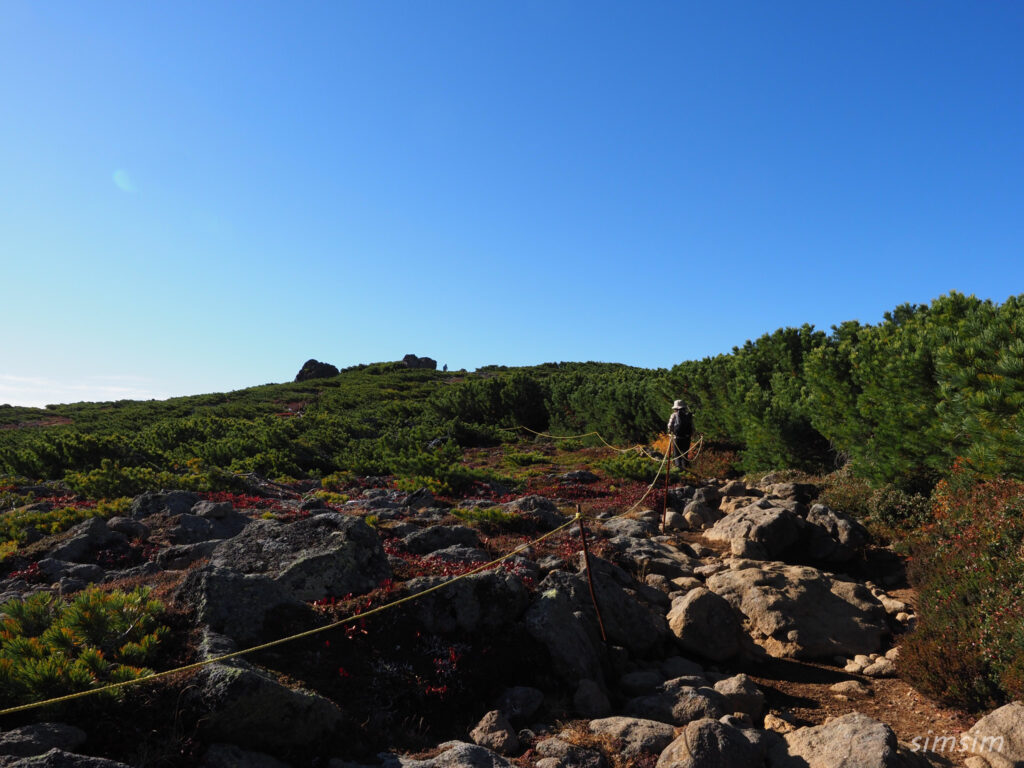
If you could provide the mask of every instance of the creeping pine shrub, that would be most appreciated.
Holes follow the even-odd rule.
[[[24,599],[13,599],[0,606],[0,703],[5,707],[58,696],[107,684],[136,679],[153,673],[142,665],[153,659],[170,630],[158,622],[164,605],[149,598],[149,590],[143,587],[130,592],[115,591],[107,593],[92,588],[79,593],[69,604],[48,593],[37,593]]]
[[[544,464],[549,462],[550,458],[538,452],[524,452],[522,453],[513,451],[506,454],[504,458],[507,463],[513,466],[522,467],[539,464]]]
[[[431,450],[418,447],[405,449],[397,453],[392,460],[392,467],[398,477],[396,484],[399,489],[411,492],[424,487],[437,494],[460,494],[478,482],[490,482],[498,479],[488,472],[468,467],[462,463],[462,452],[458,445],[449,441],[439,448]]]
[[[977,481],[958,467],[948,479],[941,481],[934,492],[934,522],[915,544],[911,574],[919,589],[918,626],[901,646],[901,668],[908,681],[924,692],[942,700],[971,709],[987,708],[1011,700],[1024,698],[1024,482],[1005,479]]]
[[[99,467],[86,471],[67,471],[64,477],[65,484],[75,492],[91,499],[98,499],[137,495],[146,491],[168,488],[209,492],[235,489],[239,487],[239,480],[232,472],[216,467],[204,467],[201,460],[193,459],[186,462],[185,472],[174,472],[146,467],[121,466],[118,462],[103,458]]]
[[[507,512],[498,507],[490,508],[478,508],[452,510],[453,515],[469,525],[476,525],[488,532],[496,532],[500,530],[515,530],[523,527],[525,520],[514,512]]]
[[[103,500],[90,507],[61,507],[50,511],[30,510],[15,510],[0,515],[0,542],[18,542],[24,540],[29,529],[33,528],[44,534],[52,534],[59,533],[72,527],[81,521],[94,517],[109,518],[126,512],[130,508],[131,498],[124,497],[108,500]]]
[[[626,479],[645,482],[652,482],[658,474],[660,463],[639,453],[631,451],[597,462],[597,466],[603,470],[612,477],[619,479]],[[680,480],[681,474],[674,466],[671,470],[670,480]]]

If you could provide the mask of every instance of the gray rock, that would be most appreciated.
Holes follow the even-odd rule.
[[[750,488],[742,480],[734,480],[727,483],[721,487],[720,492],[723,497],[763,496],[762,492],[755,488]]]
[[[0,733],[0,755],[25,756],[41,755],[53,749],[74,750],[83,744],[87,737],[85,732],[73,726],[61,723],[43,722],[12,729]]]
[[[704,486],[696,489],[693,495],[694,501],[700,502],[716,509],[721,501],[722,495],[718,488],[714,486]]]
[[[162,549],[157,553],[156,562],[160,567],[166,570],[183,570],[187,568],[193,563],[211,556],[214,550],[219,544],[217,539],[194,544],[175,545]]]
[[[618,536],[609,541],[615,553],[615,558],[636,573],[659,574],[671,579],[692,575],[695,568],[700,566],[700,560],[667,543],[650,539]]]
[[[123,763],[103,758],[79,755],[62,750],[58,748],[54,748],[43,754],[19,758],[15,757],[5,758],[0,757],[0,767],[5,768],[131,768]]]
[[[715,661],[724,661],[737,655],[741,651],[743,631],[741,624],[729,602],[706,588],[697,588],[690,591],[683,597],[674,601],[667,618],[671,630],[684,650]]]
[[[580,681],[573,698],[573,705],[576,712],[582,717],[587,719],[605,717],[611,713],[611,704],[606,694],[599,684],[593,679],[586,678]]]
[[[475,744],[500,753],[511,754],[518,752],[520,748],[519,740],[509,721],[500,710],[494,710],[487,713],[470,733],[470,737]]]
[[[544,695],[541,690],[526,686],[516,686],[503,691],[496,703],[496,708],[502,712],[513,722],[525,722],[537,712],[543,703]]]
[[[480,548],[482,544],[477,531],[466,526],[447,526],[439,525],[425,528],[407,536],[403,540],[403,544],[408,551],[415,554],[425,554],[455,546],[459,546],[471,548]]]
[[[67,540],[50,551],[49,556],[54,559],[75,562],[86,562],[99,550],[119,545],[127,547],[128,541],[124,535],[109,529],[105,520],[101,518],[92,518],[71,528]]]
[[[666,681],[659,693],[634,698],[628,701],[625,707],[625,713],[630,716],[657,721],[679,726],[701,718],[710,718],[717,719],[729,713],[732,706],[728,699],[712,688],[704,686],[696,687],[687,683],[693,682],[692,677]]]
[[[189,513],[194,505],[200,500],[197,494],[187,491],[169,491],[165,492],[147,492],[133,499],[130,509],[130,516],[137,520],[153,514],[164,512],[174,515]]]
[[[236,536],[251,522],[250,518],[231,509],[225,510],[215,510],[215,514],[210,514],[210,509],[203,506],[212,502],[201,502],[194,507],[208,513],[204,515],[188,513],[178,516],[176,526],[169,531],[169,538],[173,544],[186,544],[202,542],[214,539],[226,539]]]
[[[211,520],[227,518],[234,513],[233,505],[229,502],[217,502],[204,500],[196,503],[190,510],[191,514]]]
[[[856,557],[870,539],[870,535],[863,525],[851,517],[821,504],[814,504],[806,516],[808,525],[804,533],[803,552],[808,559],[815,561],[837,563],[845,563]]]
[[[662,684],[666,678],[660,671],[647,669],[634,671],[622,676],[619,682],[620,689],[626,696],[639,696],[655,692]]]
[[[896,674],[896,667],[892,660],[882,657],[865,667],[861,672],[866,676],[876,678],[894,677]]]
[[[269,755],[263,753],[246,751],[235,745],[229,744],[212,744],[204,755],[198,768],[290,768],[288,764],[284,763]]]
[[[754,542],[762,547],[769,558],[778,558],[799,542],[805,523],[798,515],[779,507],[773,506],[770,500],[764,499],[730,513],[715,523],[704,535],[708,540],[730,543],[735,539],[744,539]]]
[[[428,489],[424,487],[416,490],[408,495],[403,504],[405,506],[415,510],[420,510],[430,508],[435,505],[435,498],[432,492]]]
[[[624,517],[620,517],[603,522],[602,525],[611,536],[622,536],[634,538],[644,538],[658,533],[658,526],[644,521]]]
[[[143,523],[128,517],[116,516],[107,519],[107,525],[110,530],[120,533],[132,540],[146,541],[149,537],[150,531],[149,527]]]
[[[603,559],[591,556],[591,570],[597,602],[600,609],[605,631],[609,642],[627,648],[632,654],[643,655],[665,644],[671,637],[661,606],[668,602],[664,594],[638,582],[622,569]],[[542,592],[555,589],[568,595],[572,601],[574,611],[583,614],[594,638],[600,638],[596,616],[585,573],[571,574],[555,570],[542,581],[539,588]]]
[[[425,631],[443,634],[459,631],[471,633],[481,630],[496,630],[512,624],[523,614],[529,604],[529,593],[519,577],[503,569],[474,574],[409,603],[406,608]],[[447,581],[448,577],[420,577],[408,581],[405,586],[409,594],[415,594]]]
[[[622,742],[622,755],[627,758],[634,758],[643,753],[659,753],[672,742],[674,729],[671,725],[651,720],[618,716],[592,720],[588,725],[589,730],[596,735],[607,736]]]
[[[970,739],[971,752],[984,758],[994,768],[1024,768],[1024,701],[1015,701],[993,711],[978,721],[968,732]]]
[[[663,660],[659,666],[661,673],[668,679],[674,679],[682,677],[704,677],[704,669],[697,663],[680,656],[672,656]]]
[[[786,734],[783,741],[775,745],[769,752],[769,765],[773,768],[900,768],[901,763],[896,736],[888,726],[861,713],[853,712],[818,726],[800,728]]]
[[[793,501],[801,503],[807,503],[818,495],[818,490],[816,485],[805,483],[783,482],[768,485],[763,489],[766,494],[780,499]]]
[[[717,509],[702,501],[696,499],[686,505],[683,511],[683,518],[690,530],[700,531],[714,525],[720,516]]]
[[[428,562],[437,561],[459,563],[483,563],[488,562],[492,559],[484,550],[476,548],[459,545],[455,545],[434,551],[424,556],[423,560]]]
[[[556,758],[562,768],[607,768],[607,762],[601,753],[596,750],[574,745],[560,737],[553,737],[540,742],[535,747],[537,754],[549,758]]]
[[[524,626],[530,635],[548,649],[555,673],[565,682],[576,684],[583,678],[601,678],[601,663],[598,648],[599,639],[592,636],[593,630],[577,618],[572,590],[566,589],[558,582],[548,582],[552,577],[564,572],[552,571],[543,581],[537,598],[524,614]]]
[[[192,607],[199,623],[207,625],[215,632],[226,635],[241,643],[247,644],[264,639],[264,626],[268,616],[285,611],[307,611],[305,604],[295,599],[284,586],[265,576],[250,576],[222,568],[208,566],[189,573],[176,594],[176,599]]]
[[[226,540],[213,551],[211,565],[229,568],[248,575],[265,575],[286,589],[290,595],[301,601],[309,601],[351,593],[360,594],[373,589],[384,579],[391,575],[391,570],[377,534],[359,518],[331,512],[287,524],[271,520],[254,521],[235,537]]]
[[[203,732],[212,740],[244,744],[249,748],[272,753],[279,750],[305,747],[330,738],[343,723],[342,713],[332,701],[310,691],[288,688],[267,675],[254,670],[213,663],[200,672],[200,698],[207,713],[203,719]]]
[[[713,719],[703,718],[687,724],[682,734],[663,751],[657,763],[657,768],[761,768],[762,756],[758,748],[751,743],[741,730]]]
[[[765,695],[746,674],[741,673],[714,683],[714,689],[726,697],[731,704],[733,713],[743,713],[749,716],[751,722],[760,722],[765,706]]]
[[[754,639],[773,655],[787,657],[830,660],[839,655],[847,656],[878,651],[889,634],[884,609],[864,585],[810,567],[740,560],[733,560],[728,569],[710,576],[706,582],[707,588],[728,600],[733,607],[747,617],[748,629]]]
[[[600,478],[595,474],[587,470],[580,469],[567,472],[560,476],[559,479],[565,482],[574,482],[587,484],[597,482]]]
[[[337,367],[331,364],[319,361],[315,359],[309,359],[304,363],[295,377],[294,382],[302,382],[314,379],[325,378],[331,378],[339,375],[340,371]]]
[[[426,760],[419,760],[397,757],[392,758],[384,761],[382,768],[517,768],[514,764],[492,751],[484,747],[457,741],[453,741],[439,745],[441,752],[436,756]]]
[[[560,512],[555,504],[544,496],[534,495],[525,496],[503,505],[507,511],[518,512],[522,517],[536,523],[541,530],[551,530],[563,524],[568,519]]]
[[[681,512],[689,502],[693,500],[694,495],[696,488],[692,486],[683,486],[669,489],[667,498],[668,504],[672,509]]]

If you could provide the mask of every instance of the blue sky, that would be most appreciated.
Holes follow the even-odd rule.
[[[21,404],[193,394],[290,379],[308,357],[345,365],[427,354],[454,368],[597,359],[656,367],[722,352],[781,326],[880,320],[884,312],[903,302],[924,303],[953,289],[1001,301],[1024,290],[1024,5],[1008,2],[671,2],[320,2],[37,3],[6,0],[0,10],[0,401]]]

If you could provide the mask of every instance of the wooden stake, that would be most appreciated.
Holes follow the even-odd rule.
[[[590,593],[594,607],[602,639],[607,645],[607,639],[599,606],[597,601],[592,574],[590,566],[590,559],[585,530],[580,505],[576,504],[577,513],[576,517],[579,527],[584,556],[584,561]]]
[[[666,534],[668,493],[673,456],[675,452],[675,436],[669,433],[669,443],[666,462],[665,486],[663,504],[663,513],[661,527],[661,532]]]

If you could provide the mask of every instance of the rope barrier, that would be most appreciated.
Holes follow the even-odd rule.
[[[353,614],[330,624],[201,661],[133,679],[110,684],[40,701],[7,708],[0,710],[0,717],[66,702],[149,682],[200,669],[210,665],[271,648],[337,628],[349,623],[382,613],[440,590],[456,582],[487,570],[576,524],[580,524],[582,533],[582,515],[577,504],[577,512],[575,517],[550,531],[485,564],[416,593],[395,600],[358,614]],[[616,519],[626,516],[639,506],[650,494],[670,460],[670,451],[663,456],[654,478],[638,501],[625,511],[609,519]],[[610,448],[622,454],[635,448],[619,449],[611,445],[596,431],[583,436],[596,436]],[[560,439],[575,439],[580,436],[565,437],[546,435],[522,427],[536,435]],[[679,456],[671,455],[672,461]]]

